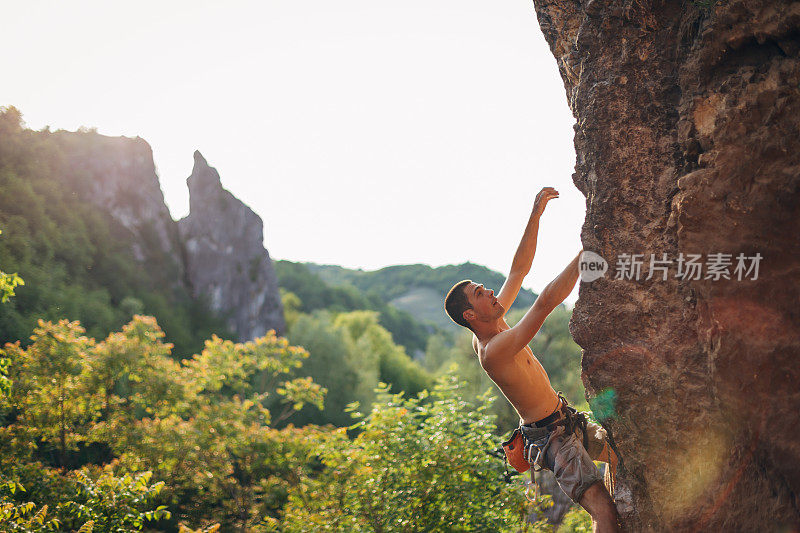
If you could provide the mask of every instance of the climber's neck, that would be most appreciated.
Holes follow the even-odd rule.
[[[473,327],[473,331],[478,340],[481,345],[485,345],[495,336],[501,332],[510,329],[510,327],[503,318],[484,322],[474,322],[471,324]]]

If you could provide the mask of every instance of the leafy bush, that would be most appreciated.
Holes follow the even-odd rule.
[[[291,490],[282,523],[286,531],[506,531],[522,528],[529,513],[537,515],[543,511],[544,503],[532,509],[518,484],[506,484],[503,478],[503,463],[488,453],[497,447],[494,417],[488,414],[491,399],[486,393],[473,402],[462,397],[463,386],[452,376],[444,376],[438,380],[430,394],[423,392],[413,398],[405,398],[402,393],[392,394],[385,384],[376,391],[378,397],[367,416],[359,415],[351,405],[351,411],[360,420],[350,429],[359,432],[352,440],[344,428],[324,435],[319,447],[324,469],[320,475],[299,484]]]
[[[248,343],[234,343],[213,336],[201,353],[178,364],[171,356],[171,344],[163,342],[164,334],[153,317],[137,316],[120,330],[100,342],[86,336],[79,322],[40,322],[28,346],[7,343],[0,357],[10,359],[11,392],[0,403],[7,422],[0,427],[0,480],[27,488],[25,494],[35,506],[16,500],[3,500],[9,520],[34,520],[36,527],[80,527],[90,522],[95,531],[133,531],[148,519],[178,526],[177,519],[238,529],[256,527],[265,517],[277,516],[285,501],[288,488],[306,470],[315,466],[311,450],[319,430],[313,427],[276,429],[270,426],[309,404],[321,409],[325,390],[308,377],[295,375],[309,353],[272,333]],[[45,521],[47,505],[62,525]],[[87,464],[95,461],[108,463],[102,472]]]
[[[165,507],[155,504],[164,482],[150,484],[151,472],[145,472],[134,475],[115,476],[111,473],[95,467],[78,470],[62,477],[54,471],[42,468],[38,473],[45,478],[59,477],[60,499],[57,503],[38,505],[31,501],[23,501],[28,495],[23,484],[18,481],[5,481],[0,487],[0,525],[3,531],[73,531],[105,533],[119,533],[142,530],[146,523],[171,518]]]

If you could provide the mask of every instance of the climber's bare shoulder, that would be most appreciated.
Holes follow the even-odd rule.
[[[504,342],[504,336],[509,335],[510,328],[506,322],[502,320],[500,326],[501,331],[489,339],[486,339],[482,342],[473,336],[473,346],[476,350],[481,365],[488,375],[501,389],[508,398],[514,403],[511,397],[516,396],[517,389],[527,389],[530,384],[525,363],[533,356],[529,347],[525,346],[520,350],[509,349],[509,343]]]
[[[499,318],[497,324],[498,332],[491,337],[481,341],[473,334],[473,347],[479,357],[481,364],[485,369],[488,367],[505,366],[512,363],[518,354],[526,353],[530,351],[526,345],[521,347],[510,342],[515,332],[509,325],[504,318]]]
[[[509,334],[509,326],[503,321],[505,328],[490,339],[481,342],[476,339],[477,354],[481,365],[493,380],[497,382],[496,376],[499,378],[505,375],[515,373],[519,363],[520,358],[525,360],[532,355],[529,348],[525,346],[520,350],[509,347],[509,343],[504,342],[504,337]]]

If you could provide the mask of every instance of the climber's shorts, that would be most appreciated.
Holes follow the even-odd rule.
[[[568,434],[563,433],[563,427],[551,432],[546,428],[537,428],[529,426],[520,426],[523,434],[528,442],[539,449],[544,450],[544,457],[540,459],[540,465],[553,472],[558,483],[562,490],[576,503],[581,499],[588,488],[595,483],[602,480],[600,472],[592,461],[599,457],[604,448],[606,439],[606,432],[603,427],[588,421],[586,427],[588,442],[587,449],[583,445],[583,435],[581,429],[576,427],[574,431]]]

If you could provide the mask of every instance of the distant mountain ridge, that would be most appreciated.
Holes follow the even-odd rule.
[[[299,310],[306,313],[320,311],[343,312],[363,309],[377,311],[381,325],[391,333],[395,342],[404,346],[410,355],[419,359],[426,350],[428,341],[433,334],[443,333],[449,336],[459,333],[461,328],[452,322],[444,312],[443,299],[453,284],[463,279],[478,281],[498,291],[505,279],[503,275],[484,266],[468,263],[436,267],[420,264],[390,266],[374,271],[354,270],[335,265],[322,265],[281,260],[274,263],[280,289],[298,296],[300,303]],[[525,309],[532,305],[537,294],[522,288],[511,310]]]
[[[372,271],[356,270],[333,265],[322,265],[311,263],[304,263],[308,268],[326,282],[336,286],[350,285],[368,294],[373,293],[391,305],[414,316],[418,320],[431,323],[447,330],[459,329],[446,315],[443,308],[443,298],[455,283],[466,278],[481,283],[498,292],[506,279],[504,275],[487,267],[468,262],[463,264],[434,267],[423,264],[395,265]],[[520,292],[511,310],[528,308],[532,305],[538,295],[524,287]]]

